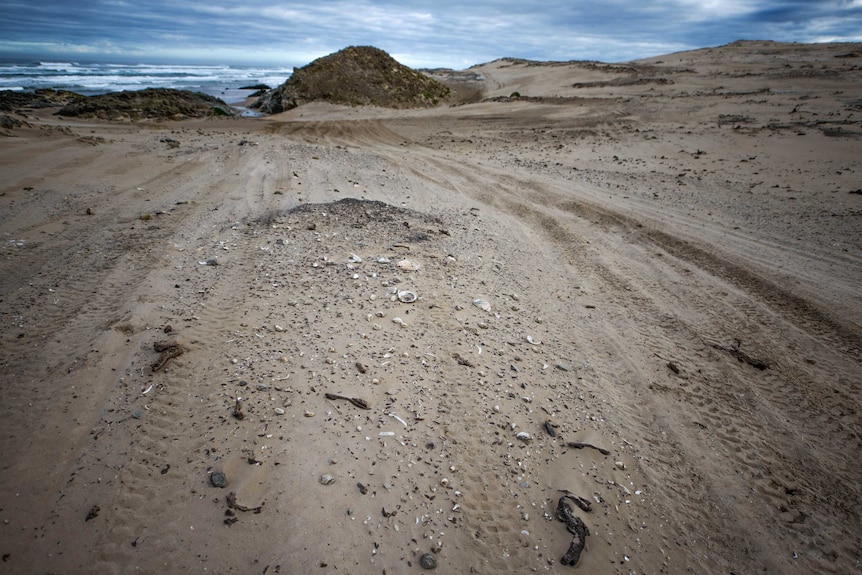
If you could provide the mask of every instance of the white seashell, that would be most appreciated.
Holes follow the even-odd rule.
[[[400,269],[408,271],[415,271],[419,269],[419,264],[411,261],[407,259],[399,260],[396,265]]]
[[[406,326],[406,325],[402,318],[398,317],[396,317],[392,319],[392,322],[399,325]]]
[[[282,408],[275,408],[274,410],[277,415],[283,415],[285,414],[285,410]]]
[[[542,342],[535,341],[531,335],[527,335],[526,337],[526,341],[530,344],[535,345],[540,345],[541,343]]]
[[[526,443],[526,442],[530,442],[532,440],[532,436],[527,432],[522,431],[516,434],[516,438]]]
[[[395,419],[401,423],[404,427],[408,427],[408,426],[407,422],[395,414],[394,413],[390,413],[387,415]]]
[[[416,302],[418,298],[417,294],[413,292],[408,290],[404,290],[397,293],[398,300],[404,303],[411,303]]]
[[[491,312],[491,307],[490,303],[484,300],[480,299],[474,299],[472,303],[475,306],[487,312]]]
[[[351,254],[351,256],[349,260],[347,260],[351,263],[362,263],[362,261],[363,261],[361,257],[355,254]]]

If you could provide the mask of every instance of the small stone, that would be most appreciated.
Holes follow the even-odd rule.
[[[423,569],[430,570],[437,568],[437,561],[435,555],[431,553],[427,553],[422,555],[420,559],[420,565]]]
[[[516,434],[516,438],[526,443],[530,442],[532,440],[532,436],[527,432],[522,431]]]
[[[329,485],[333,483],[334,483],[335,479],[332,475],[326,474],[324,475],[323,475],[319,478],[319,482],[323,485]]]
[[[274,410],[277,415],[283,415],[285,414],[285,410],[282,408],[275,408]]]
[[[227,487],[227,482],[225,474],[223,472],[215,471],[210,476],[210,482],[213,487],[222,488]]]

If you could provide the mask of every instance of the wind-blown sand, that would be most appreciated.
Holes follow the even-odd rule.
[[[40,111],[0,141],[0,373],[3,395],[0,404],[0,571],[7,573],[419,573],[421,555],[434,552],[440,573],[854,573],[862,568],[860,429],[862,410],[862,45],[776,45],[757,42],[665,56],[630,65],[544,64],[499,60],[470,70],[482,75],[489,102],[417,111],[342,108],[316,103],[270,118],[128,124],[62,119]],[[554,515],[563,489],[593,502],[590,513],[575,509],[591,532],[576,570],[559,563],[573,537]],[[178,342],[186,351],[153,372],[161,341]],[[400,303],[395,291],[417,293],[416,303]],[[227,488],[211,486],[213,472],[225,473]],[[367,410],[327,393],[365,400]],[[609,450],[573,449],[573,441]],[[233,417],[238,397],[245,417]]]

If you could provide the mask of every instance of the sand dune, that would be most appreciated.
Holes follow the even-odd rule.
[[[404,573],[421,571],[421,557],[431,553],[441,573],[570,573],[560,561],[573,538],[555,512],[563,489],[591,501],[591,512],[576,511],[590,531],[577,570],[587,573],[851,573],[860,570],[862,471],[859,461],[862,365],[862,46],[749,42],[618,65],[500,60],[472,68],[485,92],[481,102],[427,110],[397,111],[312,104],[272,117],[133,124],[58,119],[46,111],[29,114],[0,141],[0,361],[3,385],[0,493],[3,573]],[[177,343],[185,351],[158,368],[157,342]],[[213,487],[213,474],[225,474],[227,487]]]

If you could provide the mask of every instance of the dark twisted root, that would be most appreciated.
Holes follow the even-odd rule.
[[[330,400],[346,400],[348,401],[357,407],[368,410],[370,408],[365,400],[358,398],[353,398],[330,393],[325,393],[325,397]]]
[[[556,511],[556,515],[558,519],[566,524],[567,530],[574,536],[568,550],[562,558],[560,562],[564,565],[575,566],[579,560],[581,554],[584,548],[586,536],[590,534],[587,527],[579,517],[573,515],[573,509],[565,500],[571,498],[569,495],[563,495],[560,499]]]
[[[154,342],[153,346],[155,351],[161,354],[157,361],[150,365],[153,372],[159,371],[166,365],[168,361],[181,355],[186,351],[184,347],[176,342]]]

